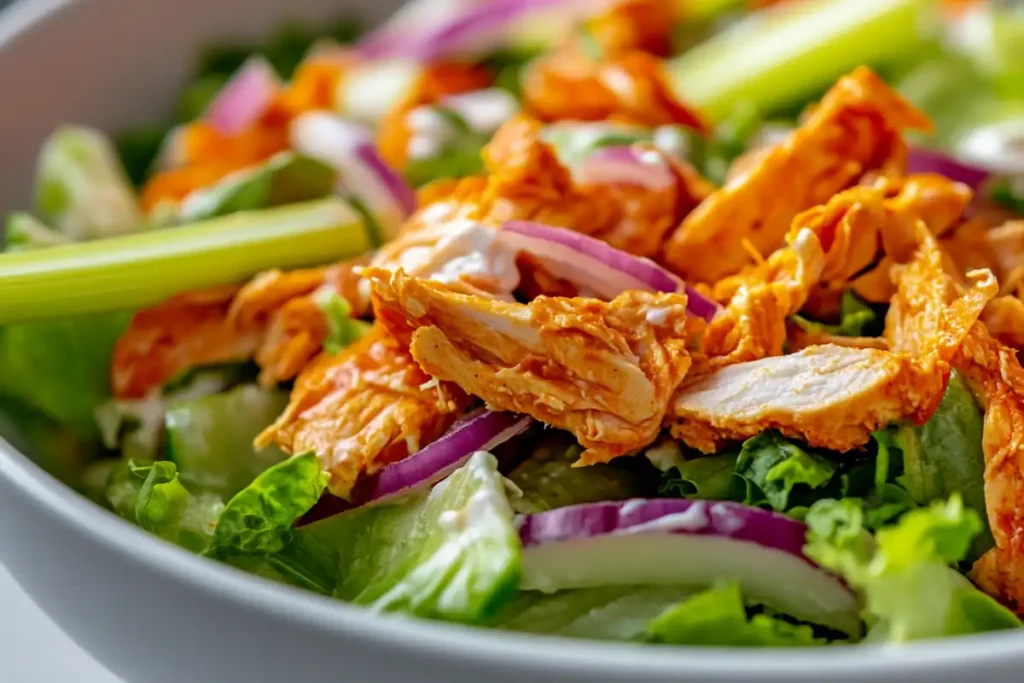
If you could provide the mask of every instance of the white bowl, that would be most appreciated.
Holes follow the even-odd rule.
[[[469,683],[662,683],[735,681],[793,683],[897,681],[929,683],[941,680],[1018,681],[1024,668],[1024,632],[921,643],[900,648],[848,647],[791,651],[662,648],[541,638],[387,617],[259,579],[185,552],[147,534],[78,496],[0,439],[0,561],[55,622],[102,663],[131,683],[262,683],[343,681]],[[36,153],[45,135],[62,122],[79,122],[110,128],[161,117],[192,63],[197,46],[217,36],[267,34],[282,19],[336,18],[347,6],[380,16],[399,4],[392,0],[364,3],[317,0],[27,0],[0,15],[0,150],[0,205],[5,211],[25,203]]]

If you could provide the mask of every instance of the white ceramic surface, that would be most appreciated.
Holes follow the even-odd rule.
[[[372,615],[366,611],[258,579],[187,553],[150,536],[76,495],[0,440],[0,559],[19,583],[65,632],[116,674],[133,683],[232,682],[259,683],[347,681],[441,683],[660,683],[742,681],[749,683],[847,683],[890,680],[918,683],[941,681],[1019,681],[1024,667],[1024,632],[927,643],[901,648],[839,648],[799,651],[743,651],[658,648],[537,638]],[[197,45],[214,36],[268,32],[281,19],[337,16],[347,7],[379,15],[394,7],[395,1],[255,0],[22,0],[0,18],[0,209],[7,210],[25,201],[38,144],[56,124],[75,121],[111,128],[156,117],[170,106],[172,89],[186,75]]]

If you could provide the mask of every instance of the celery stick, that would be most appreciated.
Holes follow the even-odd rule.
[[[693,20],[710,19],[743,6],[743,0],[677,0],[676,4],[679,6],[681,14],[688,20]]]
[[[240,282],[265,269],[306,267],[360,254],[371,247],[362,218],[339,197],[322,200],[261,211],[239,213],[178,228],[136,234],[84,243],[0,255],[0,324],[22,320],[58,317],[149,306],[175,293]]]
[[[913,54],[922,47],[925,38],[937,24],[937,0],[806,0],[752,16],[668,63],[672,81],[680,97],[717,119],[724,117],[740,102],[748,101],[762,110],[792,104],[815,94],[837,77],[859,65],[886,66]]]

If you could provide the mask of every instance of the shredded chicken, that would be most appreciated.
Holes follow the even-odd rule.
[[[502,252],[487,230],[509,220],[532,221],[579,231],[640,256],[653,256],[661,246],[665,234],[710,192],[710,186],[690,166],[672,161],[653,148],[646,150],[671,167],[677,182],[665,188],[651,189],[636,185],[576,184],[569,169],[561,164],[552,148],[540,138],[541,124],[526,116],[517,116],[502,126],[483,152],[489,175],[439,183],[426,188],[420,195],[421,208],[409,219],[397,239],[381,248],[372,265],[389,269],[401,268],[415,277],[433,278],[469,293],[485,293],[507,297],[518,282],[508,264],[508,254]],[[544,274],[528,275],[531,281],[546,282]],[[539,268],[536,264],[521,262],[520,269]],[[562,293],[557,288],[544,293]]]
[[[165,202],[177,203],[195,190],[211,185],[231,173],[255,165],[288,148],[289,144],[288,125],[295,117],[304,112],[332,108],[337,86],[344,73],[356,59],[353,53],[315,55],[305,60],[286,87],[280,90],[262,116],[248,130],[232,135],[224,134],[203,119],[189,124],[168,142],[174,147],[170,167],[154,175],[143,188],[140,203],[148,211]]]
[[[847,452],[865,444],[873,431],[897,420],[908,419],[919,424],[925,422],[941,402],[950,370],[950,360],[998,286],[989,271],[972,273],[973,288],[962,292],[956,280],[943,272],[943,256],[934,239],[920,224],[918,253],[899,275],[899,286],[887,316],[886,341],[891,351],[830,345],[811,347],[797,353],[722,367],[705,374],[694,373],[680,388],[672,402],[666,423],[675,437],[705,452],[714,452],[727,442],[753,437],[766,429],[778,429],[787,436],[803,439],[812,446]]]
[[[447,96],[474,91],[490,86],[493,79],[491,74],[484,68],[460,63],[440,63],[427,66],[410,93],[389,112],[380,123],[377,136],[377,145],[382,158],[395,169],[402,169],[408,160],[409,143],[412,136],[408,118],[409,113],[419,106],[435,104]]]
[[[828,201],[835,193],[855,184],[867,174],[901,175],[905,164],[905,147],[901,133],[907,129],[929,130],[930,121],[880,80],[873,72],[863,66],[837,82],[807,119],[787,140],[763,154],[754,168],[728,182],[690,214],[668,240],[662,258],[665,264],[689,281],[712,283],[742,270],[749,263],[746,254],[733,246],[746,241],[763,257],[780,247],[794,217],[805,210]]]
[[[467,396],[455,385],[432,382],[413,360],[406,345],[399,343],[378,323],[368,335],[336,355],[322,353],[298,376],[288,407],[278,420],[257,438],[256,445],[261,448],[273,443],[290,453],[316,451],[330,477],[330,489],[336,495],[347,499],[359,477],[373,474],[386,465],[405,458],[440,436],[468,404]]]
[[[617,3],[602,15],[591,20],[562,47],[534,60],[526,72],[523,85],[523,97],[525,110],[543,120],[614,121],[650,126],[679,123],[704,132],[708,127],[698,113],[681,103],[673,91],[661,57],[671,50],[673,19],[678,5],[670,0],[627,0]]]
[[[330,267],[286,272],[268,271],[242,287],[231,286],[178,295],[155,307],[138,312],[115,346],[112,363],[113,394],[119,398],[141,398],[157,390],[174,377],[193,368],[221,363],[255,360],[261,368],[260,382],[268,386],[291,379],[319,352],[328,329],[313,295],[326,288],[345,298],[357,317],[368,312],[360,295],[355,269],[363,260],[356,260]]]
[[[373,283],[377,318],[400,339],[409,338],[412,355],[428,375],[454,383],[495,409],[520,412],[572,432],[586,449],[580,463],[602,462],[646,446],[657,437],[668,400],[691,364],[686,348],[690,336],[685,295],[628,292],[607,303],[595,299],[539,297],[528,304],[507,303],[454,292],[432,282],[412,278],[403,273],[369,269],[366,273]]]
[[[996,546],[974,564],[972,576],[982,589],[1012,608],[1019,614],[1024,615],[1024,372],[1014,350],[994,339],[982,324],[973,327],[952,364],[966,379],[985,409],[985,419],[982,445],[985,459],[985,497],[988,516]]]
[[[710,323],[701,340],[701,352],[710,358],[704,367],[712,368],[781,354],[786,340],[786,320],[800,311],[812,286],[820,277],[826,259],[820,238],[811,229],[803,228],[794,236],[791,245],[773,255],[773,260],[764,264],[764,279],[756,278],[739,286],[725,310]]]

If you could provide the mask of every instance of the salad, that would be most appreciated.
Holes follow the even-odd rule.
[[[369,33],[348,22],[314,29],[290,26],[266,44],[208,49],[170,121],[115,137],[77,125],[59,129],[42,145],[32,210],[8,215],[0,264],[0,433],[44,467],[122,517],[170,543],[247,572],[381,612],[559,636],[671,645],[757,647],[890,643],[1019,628],[1024,611],[1024,267],[1024,95],[1020,69],[1024,14],[1019,3],[926,0],[488,0],[418,0]]]

